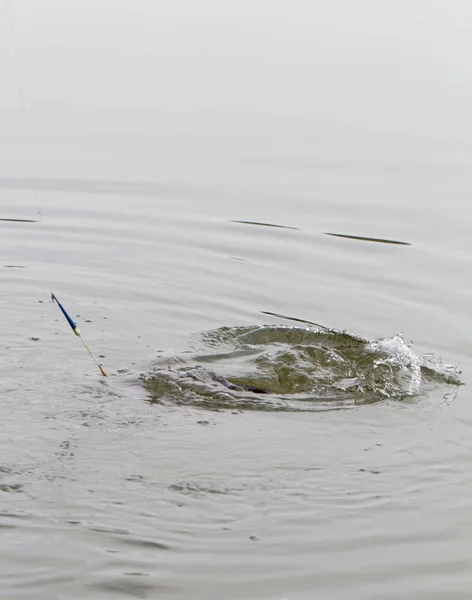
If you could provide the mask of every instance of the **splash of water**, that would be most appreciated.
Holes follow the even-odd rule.
[[[194,340],[195,351],[160,358],[151,372],[142,376],[151,402],[194,405],[217,410],[233,408],[263,410],[310,411],[345,408],[385,401],[411,401],[436,394],[445,395],[460,384],[459,371],[456,367],[444,365],[432,355],[418,356],[401,334],[373,341],[336,330],[279,326],[255,326],[251,327],[226,327],[205,333]]]

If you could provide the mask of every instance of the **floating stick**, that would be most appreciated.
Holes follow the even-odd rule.
[[[350,235],[346,234],[332,233],[324,232],[325,235],[355,240],[374,242],[380,243],[400,245],[413,245],[410,243],[401,241],[391,240],[380,238],[375,238],[362,236]]]
[[[107,376],[106,372],[102,366],[98,361],[90,349],[85,341],[82,337],[79,329],[76,323],[72,319],[60,302],[58,300],[56,296],[52,292],[51,297],[53,302],[55,301],[61,310],[68,322],[75,334],[75,335],[79,337],[87,350],[99,368],[103,376]]]
[[[281,314],[268,311],[261,311],[262,314],[266,314],[275,317],[290,320],[297,322],[313,325],[324,329],[329,329],[329,328],[325,326],[311,321],[289,316],[283,315]]]
[[[0,221],[3,222],[12,222],[31,223],[35,223],[39,221],[35,220],[28,219],[8,218],[0,218]]]

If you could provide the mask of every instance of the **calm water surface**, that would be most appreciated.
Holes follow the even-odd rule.
[[[5,0],[0,7],[0,219],[33,219],[35,223],[0,221],[0,421],[0,597],[5,598],[172,598],[184,600],[433,599],[467,599],[472,588],[471,355],[472,252],[471,229],[472,85],[465,66],[471,51],[471,5],[467,2],[323,2],[109,1]],[[340,375],[335,404],[328,404],[333,364],[348,364],[364,376],[364,355],[290,328],[305,326],[260,311],[306,319],[371,341],[400,335],[413,343],[412,356],[461,368],[459,387],[421,370],[419,393],[407,394],[414,370],[411,363],[397,376],[407,392],[363,395],[358,376]],[[249,393],[252,404],[207,374],[214,372],[237,383],[261,373],[262,365],[295,395],[289,397],[267,376],[270,395]],[[50,298],[52,290],[69,310],[111,376],[104,380]],[[296,395],[314,372],[327,386],[315,399]],[[404,246],[327,236],[326,232],[409,242]],[[228,342],[225,336],[264,326],[263,337]],[[382,361],[382,377],[398,368],[399,354]],[[313,363],[297,362],[306,350]]]

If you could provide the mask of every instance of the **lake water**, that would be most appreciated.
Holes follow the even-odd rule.
[[[472,123],[472,82],[467,68],[472,49],[472,6],[469,2],[283,1],[114,1],[5,0],[0,7],[0,219],[21,219],[0,222],[0,421],[0,598],[172,598],[178,600],[312,600],[467,599],[472,590],[472,475],[471,340],[472,270]],[[110,375],[105,380],[49,296],[55,292]],[[326,232],[404,242],[400,245],[330,236]],[[317,322],[327,329],[283,317]]]

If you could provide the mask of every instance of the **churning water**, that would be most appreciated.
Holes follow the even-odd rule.
[[[460,383],[458,367],[443,365],[441,361],[430,356],[418,356],[400,334],[390,338],[371,341],[337,330],[273,326],[254,326],[250,327],[226,327],[203,334],[196,351],[175,356],[161,357],[152,373],[142,376],[152,402],[160,403],[191,404],[216,410],[227,408],[238,409],[293,411],[312,411],[351,407],[385,401],[411,401],[429,397],[433,394],[449,398]]]

